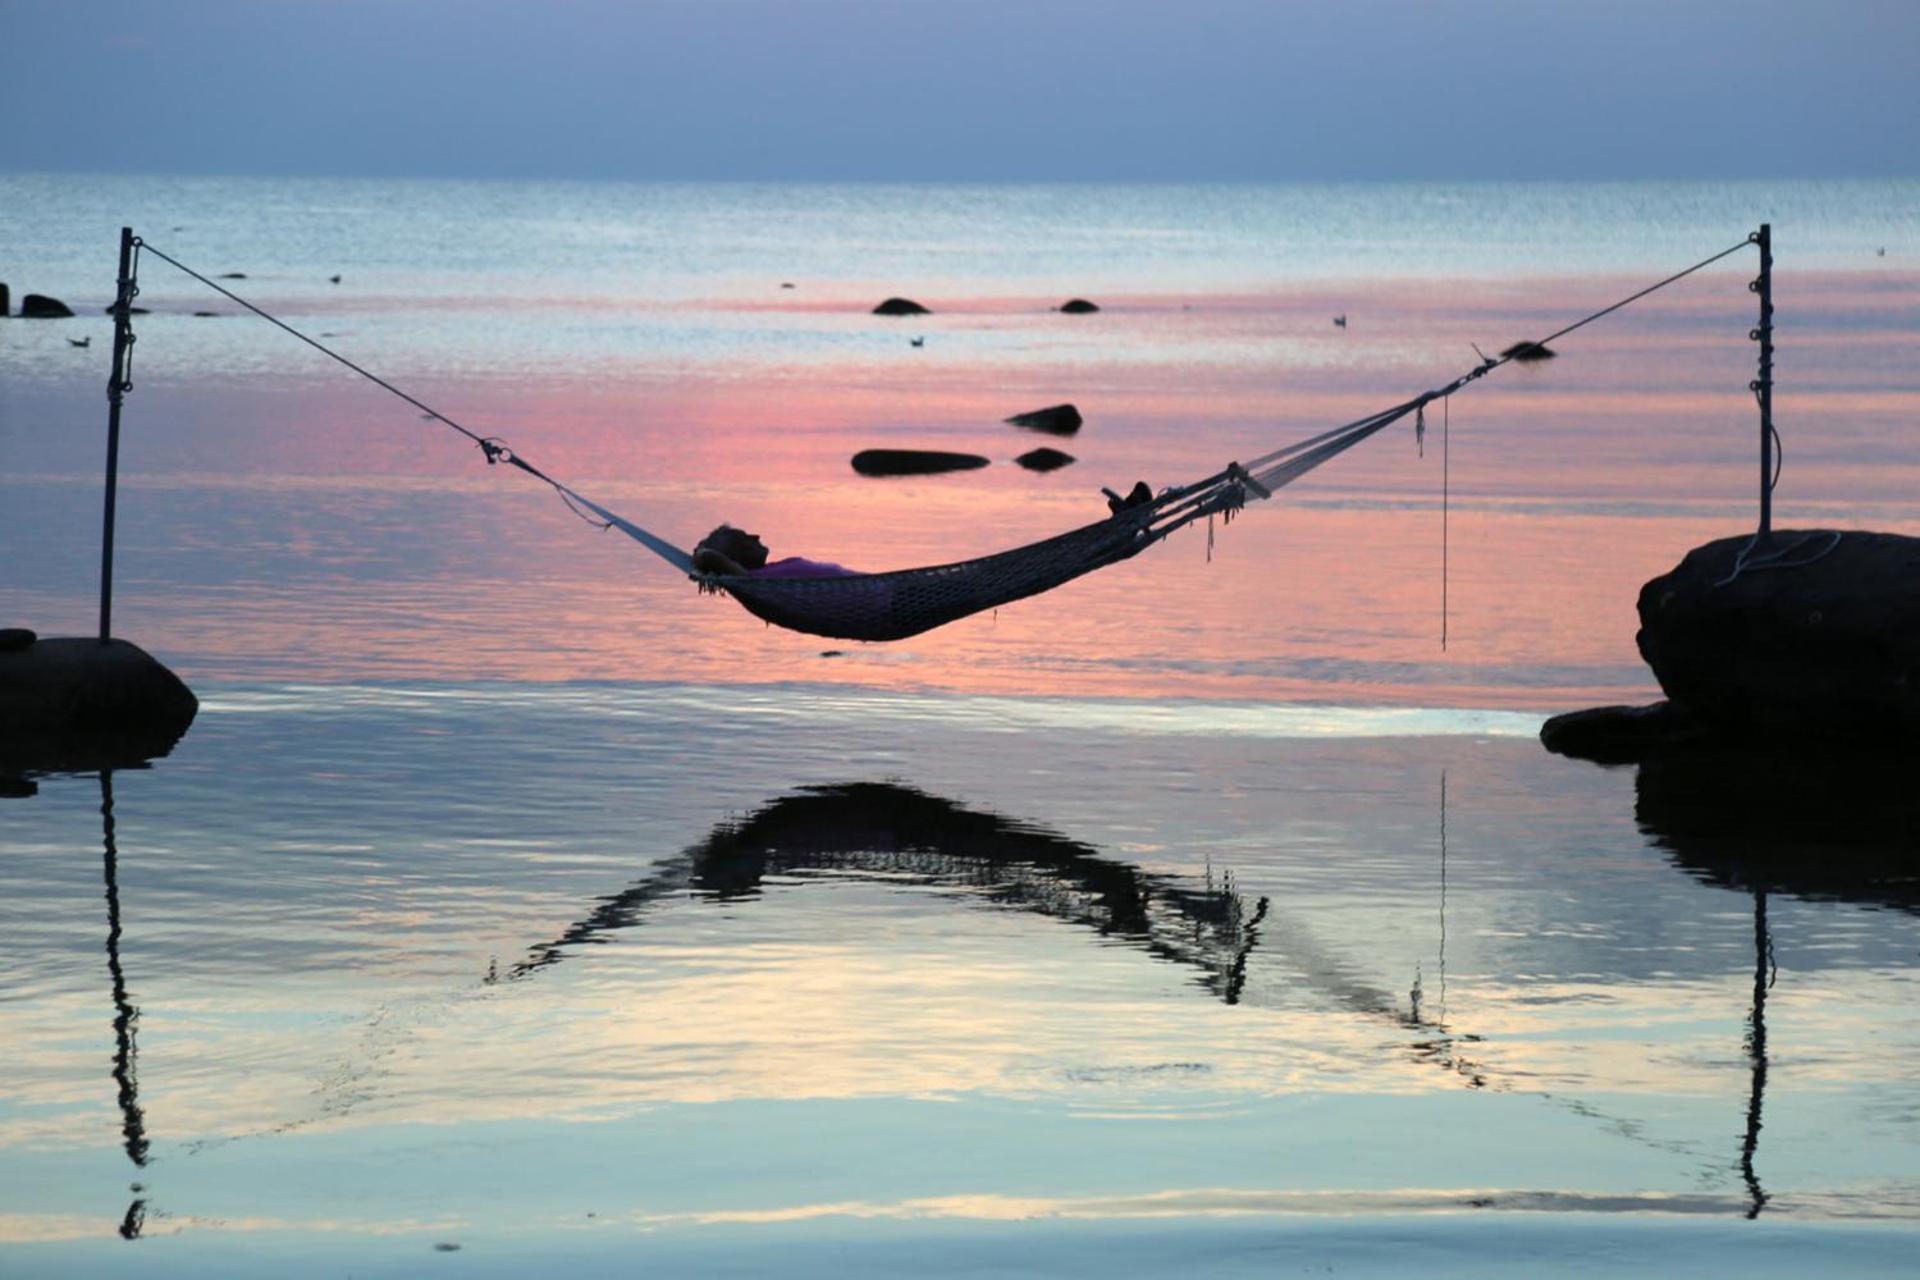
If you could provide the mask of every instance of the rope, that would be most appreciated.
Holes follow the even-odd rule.
[[[1481,355],[1481,362],[1448,383],[1390,407],[1258,457],[1243,467],[1239,464],[1195,484],[1163,491],[1151,506],[1154,522],[1166,522],[1151,532],[1154,541],[1204,514],[1209,520],[1209,559],[1212,551],[1212,516],[1217,511],[1229,517],[1243,505],[1248,491],[1263,498],[1411,413],[1416,414],[1417,433],[1424,441],[1424,407],[1437,399],[1447,403],[1454,392],[1516,358],[1527,344],[1500,358]],[[601,529],[618,528],[687,573],[694,573],[688,553],[596,504],[529,463],[496,438],[482,436],[140,238],[134,238],[135,252],[144,250],[287,333],[474,442],[491,466],[505,461],[552,487],[574,515]],[[1529,346],[1540,348],[1755,243],[1750,237],[1557,330]],[[1443,441],[1443,537],[1442,648],[1447,640],[1448,472]],[[1734,567],[1736,577],[1747,559],[1744,552]],[[1775,433],[1776,460],[1780,447]]]
[[[136,236],[134,243],[136,253],[148,252],[364,378],[425,413],[429,419],[442,423],[470,439],[483,452],[489,465],[506,462],[552,486],[572,513],[587,523],[603,529],[619,527],[679,567],[690,570],[691,558],[675,546],[612,515],[518,456],[499,439],[480,435],[410,394],[147,242]],[[598,513],[604,519],[590,517],[582,507]]]
[[[1270,489],[1278,487],[1402,417],[1420,411],[1435,400],[1441,400],[1516,358],[1516,354],[1495,357],[1483,355],[1479,364],[1443,386],[1430,390],[1401,403],[1250,461],[1245,468]],[[1537,341],[1517,348],[1515,352],[1548,344],[1750,246],[1751,239],[1746,239],[1559,329]],[[1304,464],[1297,469],[1276,464],[1297,459]]]

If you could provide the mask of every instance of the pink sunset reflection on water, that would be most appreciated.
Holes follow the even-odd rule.
[[[1029,600],[890,646],[847,644],[777,631],[694,586],[632,541],[582,525],[524,473],[484,466],[469,442],[362,384],[304,365],[268,383],[148,373],[128,450],[129,566],[120,614],[190,674],[227,679],[589,679],[843,683],[970,692],[1248,698],[1538,707],[1653,694],[1633,645],[1637,588],[1699,542],[1750,529],[1758,480],[1750,297],[1734,270],[1662,294],[1562,341],[1555,361],[1504,368],[1428,414],[1424,442],[1408,424],[1381,435],[1226,527],[1194,527],[1140,557]],[[1539,336],[1645,282],[1585,278],[1469,286],[1433,281],[1322,285],[1278,295],[1117,297],[1093,317],[1049,317],[1036,299],[952,298],[935,315],[885,321],[817,301],[672,303],[669,309],[777,316],[853,336],[802,358],[750,341],[730,360],[665,360],[643,348],[578,369],[403,379],[409,389],[475,433],[500,437],[552,475],[682,546],[724,520],[762,533],[776,556],[798,554],[878,570],[949,562],[1013,547],[1101,517],[1101,487],[1181,483],[1441,383],[1507,343]],[[1778,523],[1881,524],[1912,518],[1914,387],[1900,375],[1920,352],[1920,275],[1827,273],[1784,280],[1778,418],[1788,444]],[[879,480],[854,475],[848,457],[869,446],[977,451],[994,465],[950,476]],[[1088,422],[1063,439],[1004,425],[1008,414],[1070,400]],[[78,502],[90,483],[78,449],[38,460]],[[1077,457],[1061,471],[1034,475],[1011,459],[1045,443]],[[86,593],[48,590],[39,602],[85,626]]]

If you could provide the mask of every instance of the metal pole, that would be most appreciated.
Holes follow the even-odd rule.
[[[1750,337],[1759,342],[1759,377],[1749,385],[1757,398],[1760,416],[1760,507],[1758,537],[1768,537],[1771,527],[1771,501],[1774,484],[1775,436],[1771,413],[1773,378],[1773,308],[1771,300],[1771,274],[1773,262],[1771,250],[1770,224],[1764,224],[1748,238],[1760,248],[1760,272],[1749,288],[1759,297],[1759,325],[1750,332]]]
[[[117,490],[117,475],[122,399],[130,384],[125,377],[128,353],[133,341],[130,324],[130,310],[133,292],[132,257],[134,238],[131,228],[123,226],[120,240],[118,286],[113,312],[115,324],[112,364],[107,392],[109,402],[108,435],[103,511],[102,560],[100,586],[99,642],[106,645],[111,637],[112,578]]]

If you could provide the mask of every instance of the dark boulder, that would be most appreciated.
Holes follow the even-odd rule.
[[[127,309],[130,315],[143,315],[150,314],[149,309],[136,306],[131,306]],[[115,310],[114,304],[109,304],[102,310],[107,314],[113,314]]]
[[[1881,532],[1778,531],[1749,550],[1750,536],[1726,538],[1695,548],[1670,572],[1647,583],[1640,592],[1638,646],[1669,698],[1716,729],[1776,736],[1826,736],[1920,743],[1920,539]]]
[[[1009,424],[1059,435],[1069,435],[1078,431],[1083,424],[1083,417],[1073,404],[1063,404],[1034,411],[1014,415],[1004,420]]]
[[[1061,313],[1070,314],[1088,314],[1100,311],[1099,306],[1089,300],[1078,298],[1074,298],[1061,305],[1058,309]]]
[[[34,644],[37,639],[36,633],[29,629],[21,628],[0,628],[0,653],[10,653],[22,651]]]
[[[851,459],[853,469],[860,474],[870,476],[923,475],[976,469],[989,466],[989,459],[978,455],[940,451],[889,449],[872,449],[859,452]]]
[[[1021,455],[1015,459],[1017,465],[1034,472],[1049,472],[1073,463],[1076,459],[1071,455],[1050,447],[1040,447]]]
[[[65,304],[57,299],[42,295],[29,293],[23,296],[19,316],[23,318],[62,318],[74,316],[74,312]]]
[[[912,300],[899,297],[890,297],[873,308],[872,314],[894,316],[931,314],[929,309]]]
[[[0,283],[0,318],[10,315],[11,297],[9,287],[4,283]]]
[[[1540,730],[1541,743],[1551,752],[1603,764],[1622,764],[1640,761],[1655,751],[1704,738],[1705,731],[1698,721],[1672,702],[1664,701],[1645,706],[1608,706],[1565,713],[1548,718]]]
[[[45,638],[18,649],[0,652],[0,774],[123,766],[166,753],[190,725],[199,707],[195,696],[173,673],[135,645],[117,639],[104,644],[93,638]]]
[[[221,313],[209,310],[201,310],[192,313],[195,318],[217,318]]]
[[[1535,362],[1555,358],[1558,353],[1541,343],[1523,341],[1510,346],[1500,353],[1502,357],[1518,362]]]

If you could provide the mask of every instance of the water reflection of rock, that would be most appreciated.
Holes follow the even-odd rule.
[[[1920,912],[1920,793],[1912,785],[1916,760],[1893,754],[1856,753],[1831,746],[1814,749],[1768,746],[1695,746],[1655,752],[1637,766],[1635,819],[1655,846],[1666,850],[1680,869],[1708,884],[1749,893],[1754,921],[1754,976],[1744,1044],[1751,1080],[1739,1166],[1749,1197],[1748,1217],[1758,1217],[1769,1201],[1755,1168],[1769,1064],[1766,1003],[1776,977],[1768,905],[1772,893]]]
[[[63,773],[89,773],[147,767],[152,760],[166,756],[184,735],[186,725],[156,728],[135,726],[110,729],[23,729],[11,724],[0,724],[0,798],[26,798],[37,794],[39,777]]]
[[[725,901],[757,897],[768,877],[828,872],[961,888],[994,906],[1037,913],[1126,941],[1157,958],[1195,969],[1198,983],[1228,1003],[1237,1003],[1267,904],[1265,898],[1249,908],[1228,876],[1195,884],[1105,859],[1095,848],[1038,828],[902,786],[873,782],[814,787],[774,800],[740,821],[723,823],[701,843],[658,865],[647,878],[608,898],[554,940],[537,946],[505,976],[518,978],[562,960],[572,947],[604,941],[607,933],[635,926],[652,904],[691,893]]]
[[[1920,759],[1843,751],[1721,748],[1661,752],[1638,765],[1635,812],[1638,824],[1656,846],[1668,851],[1677,866],[1702,881],[1723,887],[1785,892],[1803,898],[1865,903],[1920,913],[1920,789],[1913,785]]]

